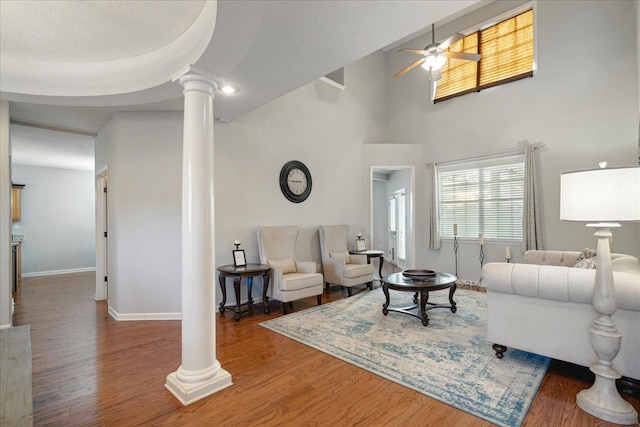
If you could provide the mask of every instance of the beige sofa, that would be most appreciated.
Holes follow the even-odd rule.
[[[525,255],[524,264],[488,263],[482,269],[482,281],[487,290],[488,321],[487,335],[490,342],[503,346],[515,348],[584,366],[591,366],[596,358],[591,346],[589,330],[597,316],[591,302],[595,273],[594,269],[574,268],[580,252],[570,251],[528,251]],[[621,350],[613,361],[614,368],[624,376],[634,379],[640,379],[640,266],[637,258],[620,254],[612,254],[612,265],[618,309],[612,317],[622,337]],[[500,358],[500,346],[494,346]]]

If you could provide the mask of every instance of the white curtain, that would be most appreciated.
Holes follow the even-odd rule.
[[[536,172],[535,149],[539,147],[535,145],[527,145],[525,149],[525,158],[524,173],[525,171],[524,186],[523,217],[523,251],[542,249],[540,218],[540,209],[538,201],[536,178]]]
[[[440,249],[440,244],[439,221],[437,197],[438,199],[437,170],[436,163],[431,163],[427,165],[428,172],[431,182],[430,189],[431,189],[429,213],[429,243],[428,245],[429,249]]]

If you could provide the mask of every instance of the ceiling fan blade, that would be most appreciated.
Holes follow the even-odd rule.
[[[443,43],[440,43],[438,48],[442,50],[446,50],[451,45],[465,37],[465,35],[460,33],[456,33],[450,37],[442,42]]]
[[[420,65],[426,61],[426,58],[423,57],[405,68],[396,74],[395,73],[394,78],[397,78],[403,75],[414,68]]]
[[[462,52],[443,52],[442,54],[447,57],[449,58],[465,60],[473,61],[478,62],[481,58],[481,54]]]
[[[417,54],[423,54],[421,55],[428,54],[429,53],[425,50],[413,49],[403,49],[398,52],[403,52]]]

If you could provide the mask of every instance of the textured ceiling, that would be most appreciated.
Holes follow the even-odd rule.
[[[164,0],[159,8],[149,1],[24,1],[1,0],[0,5],[0,46],[3,56],[34,60],[72,62],[95,62],[134,57],[155,51],[169,44],[182,35],[195,21],[205,4],[205,0],[174,1]]]
[[[12,121],[97,133],[115,111],[147,110],[182,110],[182,91],[178,84],[171,82],[171,76],[190,63],[208,71],[220,83],[230,83],[241,90],[230,98],[219,94],[215,100],[216,118],[232,120],[344,66],[373,53],[425,33],[432,22],[438,27],[487,4],[493,0],[303,0],[268,0],[170,1],[166,0],[126,1],[50,1],[0,0],[0,98],[9,101]],[[132,73],[122,67],[145,56],[147,60]],[[131,84],[118,84],[130,77],[138,79]],[[440,31],[437,37],[443,39],[451,35]],[[504,1],[500,3],[521,3],[526,0]],[[178,53],[188,51],[190,55],[180,57]],[[174,60],[163,62],[172,53]]]

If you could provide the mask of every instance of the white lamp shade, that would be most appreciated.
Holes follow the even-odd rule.
[[[561,189],[560,216],[561,220],[593,222],[607,222],[640,221],[640,166],[615,168],[598,169],[565,173],[561,175]]]

